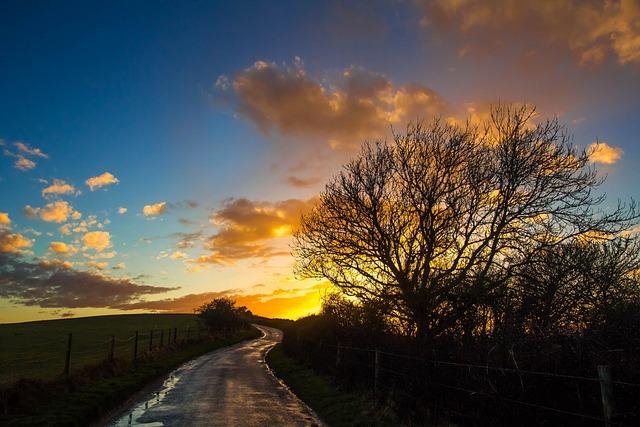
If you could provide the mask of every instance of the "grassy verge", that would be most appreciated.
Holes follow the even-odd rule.
[[[183,363],[204,353],[245,340],[259,337],[261,334],[255,327],[226,337],[186,344],[148,357],[136,364],[120,360],[88,368],[64,380],[48,381],[22,380],[11,388],[12,395],[7,395],[8,389],[3,390],[4,412],[11,415],[0,415],[0,425],[15,426],[87,426],[123,402],[131,395],[149,383]]]
[[[320,416],[323,421],[332,426],[375,426],[398,425],[397,421],[393,415],[384,409],[376,409],[371,396],[367,393],[360,393],[346,392],[338,388],[328,377],[319,375],[312,370],[286,355],[279,344],[278,345],[267,354],[266,361],[276,375],[280,378],[293,390],[296,395],[306,403]]]

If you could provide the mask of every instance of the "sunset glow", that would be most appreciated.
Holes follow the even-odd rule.
[[[0,323],[101,314],[156,312],[189,312],[215,297],[228,296],[260,316],[296,318],[318,311],[323,295],[331,289],[328,282],[295,277],[290,244],[302,216],[313,209],[325,185],[358,150],[363,142],[388,139],[411,122],[440,118],[446,123],[479,123],[488,116],[492,103],[536,104],[540,117],[556,117],[569,128],[576,146],[593,154],[591,160],[609,178],[604,186],[610,206],[620,197],[640,197],[639,141],[640,129],[640,4],[635,0],[530,2],[412,0],[405,2],[296,2],[213,2],[56,4],[12,2],[1,15],[0,117]]]

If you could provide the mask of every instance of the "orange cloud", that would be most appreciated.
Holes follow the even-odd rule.
[[[114,250],[109,252],[100,252],[93,254],[84,254],[85,257],[96,260],[97,259],[110,259],[114,258],[117,254]]]
[[[16,158],[15,164],[14,164],[17,169],[22,170],[24,171],[33,169],[36,167],[36,163],[33,161],[21,155],[17,155]]]
[[[151,216],[157,216],[162,214],[166,211],[167,207],[167,203],[165,202],[160,202],[158,203],[149,205],[145,205],[143,208],[143,214],[148,217]]]
[[[590,145],[587,151],[588,151],[590,160],[595,163],[610,164],[614,164],[621,158],[624,153],[621,148],[613,147],[604,142],[597,142]]]
[[[48,203],[44,208],[35,208],[28,205],[24,207],[24,212],[28,217],[33,218],[38,217],[44,221],[49,222],[61,223],[67,221],[70,216],[73,219],[79,219],[81,216],[81,212],[75,211],[69,203],[65,201],[54,201],[56,202]]]
[[[70,245],[68,245],[64,242],[54,241],[49,244],[49,249],[57,254],[67,255],[75,253],[77,250],[76,248]]]
[[[98,252],[100,252],[107,248],[111,245],[110,238],[110,233],[105,231],[93,231],[87,233],[83,235],[82,240],[85,248],[89,249],[93,249]]]
[[[636,25],[640,18],[640,3],[634,0],[611,1],[607,0],[586,1],[578,0],[559,0],[543,2],[486,0],[418,0],[424,15],[423,22],[424,26],[437,31],[444,31],[448,39],[457,38],[460,45],[459,51],[465,54],[474,53],[491,54],[513,48],[525,55],[532,53],[546,55],[559,48],[573,53],[578,64],[600,63],[609,55],[614,56],[619,64],[640,63],[640,26]]]
[[[43,153],[41,149],[29,146],[29,145],[22,142],[15,142],[14,145],[19,151],[27,155],[30,155],[39,157],[47,159],[49,157],[47,154]]]
[[[299,224],[301,214],[309,210],[315,204],[315,199],[303,200],[291,199],[278,202],[258,202],[240,198],[226,200],[222,207],[210,216],[210,222],[220,230],[209,238],[205,245],[212,253],[208,255],[199,257],[193,261],[198,264],[211,263],[232,263],[237,260],[256,257],[261,258],[288,254],[288,251],[277,250],[264,243],[271,239],[290,236]]]
[[[122,215],[126,213],[127,212],[127,208],[125,207],[119,207],[118,210],[118,214]]]
[[[85,181],[86,185],[89,186],[90,190],[93,191],[96,189],[115,184],[119,183],[119,180],[112,174],[108,172],[105,172],[101,174],[90,178]]]
[[[0,228],[10,226],[11,222],[10,218],[8,213],[4,212],[0,212]]]
[[[0,231],[0,252],[5,253],[10,253],[17,254],[21,253],[25,249],[31,247],[33,243],[32,241],[26,238],[20,233],[9,233],[5,231]]]
[[[418,118],[430,118],[447,110],[446,104],[434,91],[418,84],[413,84],[397,87],[385,76],[355,66],[345,69],[336,85],[330,86],[308,77],[300,59],[296,58],[294,67],[259,61],[236,75],[232,83],[223,75],[216,83],[218,90],[226,97],[231,89],[237,98],[236,111],[256,124],[261,131],[267,134],[274,130],[284,135],[289,135],[321,138],[334,149],[348,149],[359,146],[363,139],[383,135],[387,132],[390,124],[398,124]]]
[[[40,266],[46,269],[51,269],[60,268],[69,269],[73,267],[73,262],[65,260],[55,259],[50,259],[42,258],[39,262]]]
[[[90,260],[92,261],[87,261],[86,264],[88,267],[93,268],[97,270],[102,270],[109,266],[107,262],[96,262],[98,261]]]
[[[57,195],[66,194],[72,194],[76,192],[75,188],[71,185],[62,180],[54,179],[52,184],[48,186],[42,190],[42,195],[45,196],[52,194],[59,194]]]
[[[188,257],[188,256],[185,252],[177,251],[175,252],[174,252],[168,257],[174,260],[183,259],[189,258]]]
[[[2,153],[6,156],[13,157],[16,159],[14,165],[17,169],[25,171],[33,169],[36,167],[36,162],[26,156],[33,156],[45,158],[49,157],[40,150],[41,149],[31,147],[21,142],[17,142],[13,144],[18,150],[17,154],[5,148]],[[6,144],[3,140],[0,146],[6,146]]]

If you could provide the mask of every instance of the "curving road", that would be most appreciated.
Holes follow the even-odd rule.
[[[105,425],[115,426],[318,426],[323,424],[314,413],[272,374],[264,360],[266,353],[281,340],[282,334],[278,329],[254,325],[264,333],[261,338],[214,351],[186,363],[167,376],[162,385],[144,390],[136,402],[123,410],[117,418]]]

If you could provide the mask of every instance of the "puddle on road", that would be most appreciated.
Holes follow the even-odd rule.
[[[114,422],[111,426],[118,427],[136,426],[155,427],[165,426],[162,422],[148,422],[140,421],[140,418],[148,411],[161,404],[166,397],[175,387],[182,377],[181,371],[190,369],[194,364],[195,360],[186,364],[175,372],[171,373],[164,381],[160,390],[155,391],[144,400],[140,402]]]

